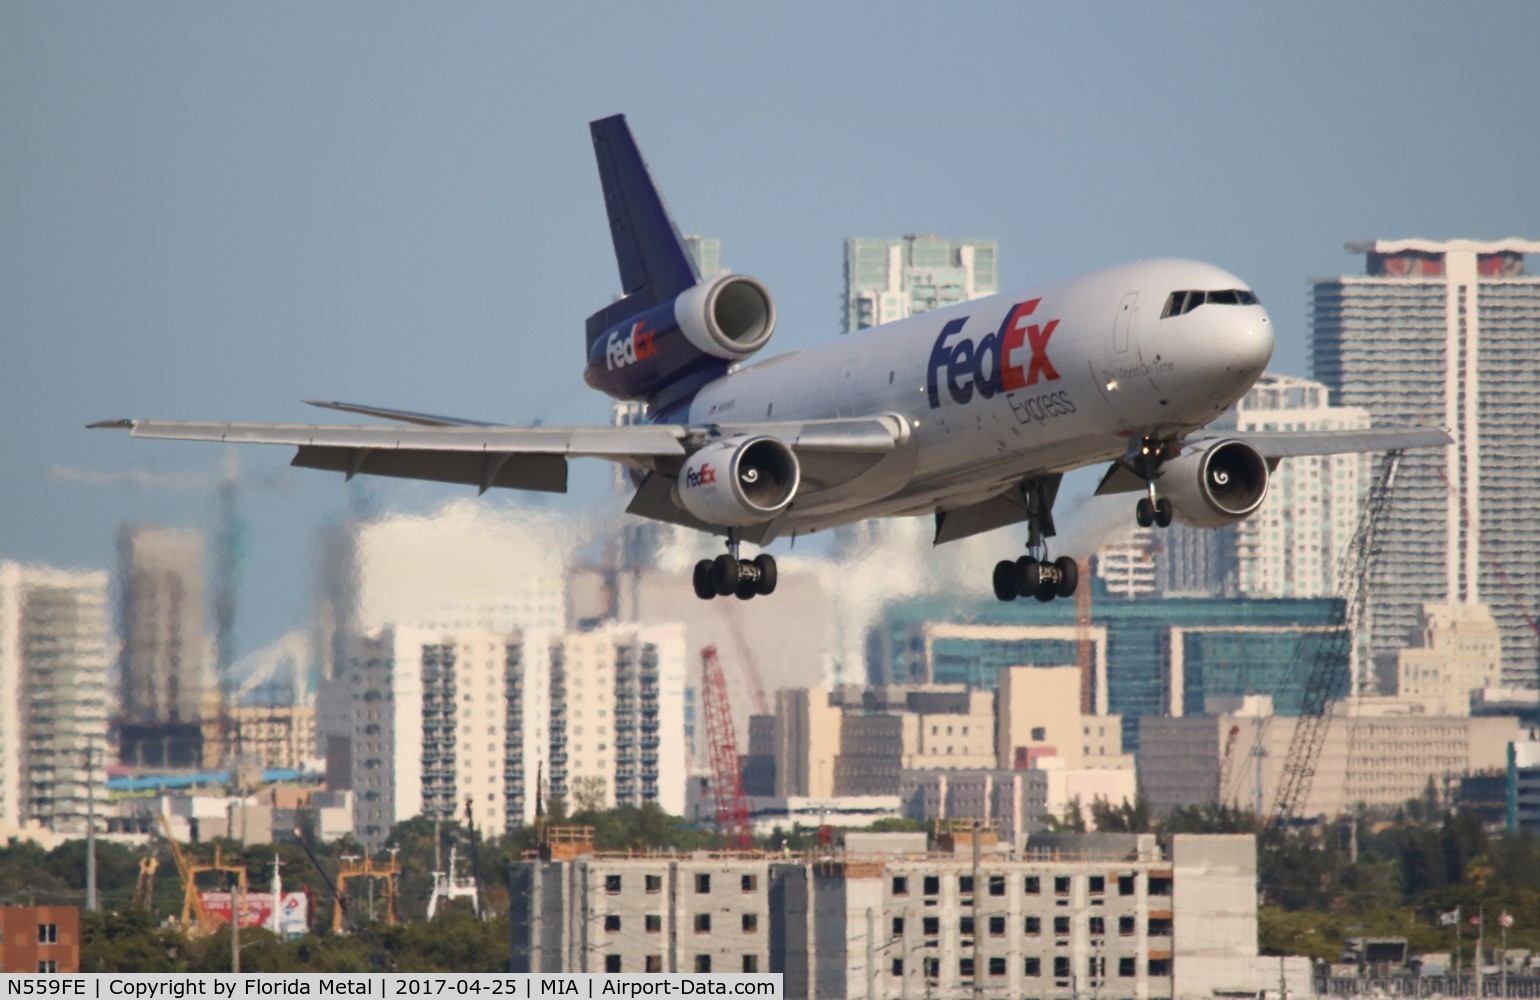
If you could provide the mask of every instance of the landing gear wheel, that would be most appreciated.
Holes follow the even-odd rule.
[[[1147,528],[1154,524],[1156,517],[1156,509],[1148,497],[1141,497],[1137,503],[1136,508],[1136,522],[1140,528]]]
[[[1169,499],[1161,498],[1154,503],[1154,521],[1156,525],[1162,528],[1168,527],[1172,522],[1173,516],[1173,508]]]
[[[766,554],[760,554],[752,562],[759,572],[759,577],[756,587],[756,593],[763,596],[768,596],[775,591],[778,580],[778,574],[776,562],[773,556]]]
[[[1042,566],[1036,559],[1030,556],[1025,556],[1018,559],[1015,565],[1017,574],[1016,581],[1017,592],[1023,597],[1037,593],[1042,584]]]
[[[696,596],[703,600],[710,600],[717,596],[713,575],[713,562],[709,560],[701,560],[695,564],[693,576],[693,585]]]
[[[995,565],[993,576],[993,587],[996,598],[1003,602],[1012,602],[1018,597],[1017,581],[1017,564],[1010,561],[1001,561]]]
[[[1054,583],[1046,580],[1040,583],[1034,595],[1037,600],[1045,603],[1053,601],[1057,595],[1057,589]]]
[[[717,557],[713,562],[712,581],[715,587],[716,594],[720,596],[729,596],[736,592],[741,574],[739,560],[730,555],[724,554]]]
[[[1059,573],[1059,579],[1056,587],[1057,595],[1063,597],[1070,597],[1075,593],[1078,582],[1078,566],[1075,560],[1066,556],[1061,556],[1053,562]]]
[[[740,600],[745,601],[752,599],[758,593],[757,582],[746,577],[742,577],[737,585],[735,592],[735,596]]]

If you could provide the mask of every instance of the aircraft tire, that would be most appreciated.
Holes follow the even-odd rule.
[[[995,565],[993,576],[993,591],[998,600],[1005,602],[1014,601],[1018,595],[1017,590],[1017,568],[1015,563],[1010,561],[1001,561]]]
[[[1016,589],[1019,595],[1024,597],[1038,592],[1042,584],[1042,567],[1038,560],[1030,556],[1023,556],[1016,561],[1015,565],[1017,574],[1016,583]]]
[[[738,560],[727,554],[719,555],[714,561],[712,575],[717,595],[726,597],[732,595],[737,591],[740,575],[740,565]]]
[[[746,601],[751,599],[758,593],[757,582],[749,579],[746,576],[741,578],[736,588],[735,595],[739,600]]]
[[[1147,496],[1139,499],[1136,508],[1136,522],[1140,528],[1150,527],[1155,522],[1155,508]]]
[[[778,572],[775,558],[768,554],[761,554],[754,559],[753,563],[759,572],[759,578],[757,582],[756,591],[759,595],[768,596],[775,591],[778,581]]]
[[[1053,562],[1060,576],[1057,586],[1057,595],[1063,597],[1070,597],[1075,593],[1078,583],[1078,565],[1071,557],[1061,556]]]
[[[1039,586],[1034,595],[1037,600],[1045,603],[1053,601],[1057,595],[1056,585],[1047,581],[1043,581]]]
[[[1168,527],[1172,522],[1174,513],[1171,501],[1165,498],[1161,498],[1156,501],[1154,508],[1154,521],[1156,525],[1162,528]]]
[[[717,596],[715,584],[713,578],[713,561],[703,559],[696,563],[693,575],[693,585],[696,596],[703,600],[710,600]]]

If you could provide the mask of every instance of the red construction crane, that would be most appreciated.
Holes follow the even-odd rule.
[[[707,646],[702,650],[703,698],[712,772],[711,789],[715,807],[717,824],[725,846],[747,851],[752,849],[752,837],[747,804],[726,682],[719,663],[715,646]]]

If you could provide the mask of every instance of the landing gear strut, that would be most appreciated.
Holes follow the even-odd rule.
[[[1065,555],[1050,561],[1044,539],[1055,534],[1051,513],[1052,502],[1059,482],[1058,477],[1047,479],[1033,479],[1022,483],[1022,493],[1028,512],[1029,539],[1027,544],[1028,554],[1013,561],[1005,560],[996,564],[993,575],[993,591],[999,600],[1006,602],[1021,598],[1033,597],[1042,602],[1073,595],[1078,585],[1078,564]]]
[[[1147,494],[1136,503],[1136,523],[1142,528],[1154,525],[1164,528],[1172,524],[1173,510],[1170,500],[1157,496],[1156,480],[1161,466],[1167,456],[1165,442],[1146,437],[1141,440],[1137,451],[1131,449],[1130,459],[1138,474],[1145,480]]]
[[[751,560],[740,558],[740,542],[737,530],[730,530],[728,538],[728,552],[712,560],[702,559],[695,565],[692,584],[697,597],[707,601],[716,597],[734,595],[741,600],[748,600],[757,595],[767,596],[775,591],[778,580],[778,573],[774,557],[764,553]]]

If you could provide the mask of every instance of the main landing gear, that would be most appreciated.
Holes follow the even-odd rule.
[[[729,553],[718,556],[715,560],[703,559],[696,564],[693,575],[693,585],[696,596],[704,600],[734,595],[741,600],[748,600],[757,595],[766,597],[775,591],[778,579],[775,557],[764,553],[751,560],[739,558],[740,542],[736,531],[730,531],[728,543]]]
[[[1005,560],[996,564],[993,575],[993,591],[999,600],[1007,602],[1020,598],[1034,597],[1041,602],[1074,595],[1078,582],[1078,564],[1066,555],[1049,561],[1044,538],[1055,534],[1051,514],[1052,501],[1058,485],[1058,476],[1051,479],[1027,480],[1021,487],[1028,514],[1027,522],[1029,526],[1028,554],[1013,561]]]
[[[1132,455],[1132,463],[1146,483],[1146,496],[1137,501],[1135,513],[1137,526],[1144,528],[1154,525],[1163,528],[1170,526],[1174,517],[1171,500],[1157,496],[1156,480],[1160,466],[1166,458],[1164,442],[1146,437],[1141,440],[1138,451]]]

